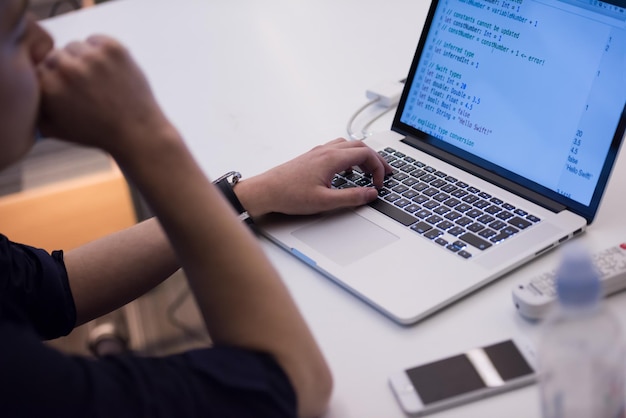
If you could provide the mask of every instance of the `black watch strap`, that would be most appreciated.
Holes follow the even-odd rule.
[[[240,220],[245,221],[249,226],[254,224],[252,219],[234,192],[233,187],[241,178],[241,174],[239,172],[231,171],[214,181],[214,183],[219,189],[223,195],[237,212]]]

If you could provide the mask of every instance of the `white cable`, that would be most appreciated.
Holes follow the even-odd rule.
[[[352,115],[347,124],[346,129],[350,139],[355,140],[363,140],[372,134],[367,130],[375,121],[396,107],[400,99],[404,85],[404,80],[394,82],[389,82],[381,83],[374,88],[366,90],[366,97],[371,100],[362,106]],[[364,110],[377,103],[384,107],[384,110],[370,120],[362,127],[360,136],[357,136],[352,127],[355,120]]]
[[[379,101],[381,97],[378,97],[368,102],[355,111],[352,116],[349,120],[347,124],[346,129],[350,139],[357,140],[362,140],[366,137],[363,136],[359,137],[358,138],[352,129],[352,125],[357,116],[361,113],[366,109]]]
[[[363,126],[361,132],[364,138],[365,138],[372,135],[373,133],[368,131],[368,129],[373,123],[392,110],[396,108],[394,105],[393,107],[389,107],[387,108],[383,111],[373,118]]]

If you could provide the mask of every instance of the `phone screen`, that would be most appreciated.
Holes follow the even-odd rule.
[[[467,353],[451,357],[406,370],[408,376],[424,405],[430,404],[480,389],[502,385],[504,382],[535,373],[511,340],[473,350]]]

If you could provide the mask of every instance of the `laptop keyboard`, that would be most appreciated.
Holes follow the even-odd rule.
[[[378,153],[394,168],[394,173],[386,177],[383,188],[379,190],[379,198],[369,204],[373,208],[399,222],[424,237],[468,260],[474,254],[484,251],[539,222],[539,218],[496,197],[393,149],[388,147]],[[372,187],[371,177],[355,168],[352,172],[338,173],[332,181],[333,188],[364,187]]]

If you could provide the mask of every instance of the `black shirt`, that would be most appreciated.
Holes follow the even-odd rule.
[[[287,417],[296,416],[295,393],[286,375],[272,357],[267,354],[225,346],[194,350],[175,355],[153,358],[129,355],[111,356],[100,359],[66,355],[42,343],[41,339],[49,339],[68,334],[75,326],[76,314],[61,251],[49,253],[42,250],[14,243],[0,234],[0,417],[134,417]]]

